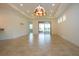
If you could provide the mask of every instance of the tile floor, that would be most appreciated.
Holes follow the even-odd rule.
[[[14,39],[10,40],[12,39],[6,40],[0,40],[0,55],[3,56],[73,56],[71,55],[75,56],[79,56],[79,47],[78,47],[71,43],[61,38],[60,36],[56,35],[51,36],[50,34],[45,34],[41,33],[38,35],[33,36],[32,32],[31,34],[30,32],[29,36],[23,36],[19,38]]]

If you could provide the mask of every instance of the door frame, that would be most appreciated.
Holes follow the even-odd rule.
[[[38,34],[39,32],[39,23],[46,23],[46,22],[50,23],[50,35],[52,32],[52,26],[51,21],[38,21]]]

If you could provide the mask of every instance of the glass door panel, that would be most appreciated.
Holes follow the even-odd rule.
[[[44,32],[46,33],[50,33],[50,23],[44,23]]]
[[[29,33],[33,33],[33,24],[31,23],[29,23]]]
[[[39,22],[39,33],[50,33],[50,22]]]
[[[44,32],[44,23],[39,23],[39,32],[42,33]]]

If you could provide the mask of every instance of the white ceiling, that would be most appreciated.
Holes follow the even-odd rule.
[[[55,4],[55,6],[52,6],[52,3],[24,3],[23,6],[20,6],[20,4],[12,4],[20,10],[27,14],[28,16],[33,17],[34,17],[33,13],[36,7],[39,5],[43,7],[44,7],[45,11],[46,9],[46,14],[48,14],[44,17],[52,17],[54,14],[55,9],[56,10],[59,5],[60,4]]]
[[[23,6],[20,6],[20,3],[15,3],[11,4],[7,4],[9,5],[5,4],[0,4],[0,8],[1,7],[9,8],[7,6],[11,7],[16,10],[23,14],[24,15],[31,18],[37,17],[33,15],[34,9],[39,5],[43,7],[44,7],[44,8],[46,11],[47,15],[43,17],[53,18],[54,16],[57,17],[63,12],[66,10],[64,9],[68,9],[67,8],[70,4],[65,3],[64,5],[64,3],[60,4],[61,3],[55,3],[55,6],[52,6],[52,3],[23,3]]]
[[[56,18],[61,16],[63,13],[64,12],[67,10],[68,10],[68,8],[73,4],[67,3],[62,3],[58,8],[56,11],[56,13],[54,13]]]

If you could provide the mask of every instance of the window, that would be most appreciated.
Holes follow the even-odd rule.
[[[58,24],[63,23],[65,20],[66,22],[66,16],[64,15],[58,19]]]

